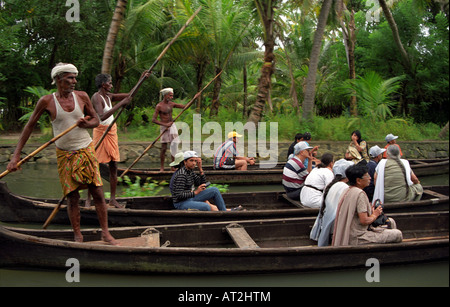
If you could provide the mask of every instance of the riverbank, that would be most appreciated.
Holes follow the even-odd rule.
[[[449,158],[449,140],[445,141],[398,141],[405,159],[424,159]],[[245,154],[251,156],[255,155],[263,160],[271,159],[273,161],[285,161],[287,156],[287,152],[291,142],[280,142],[273,144],[255,144],[255,150],[249,150],[248,142],[245,145]],[[126,163],[131,163],[144,152],[151,142],[120,142],[121,162]],[[318,157],[326,152],[330,152],[334,154],[336,160],[342,158],[350,141],[310,141],[311,146],[319,146]],[[52,164],[56,164],[55,144],[52,144],[40,152],[28,162]],[[159,162],[160,148],[160,143],[156,143],[139,161],[145,163],[149,162],[154,163]],[[4,163],[8,162],[15,148],[16,144],[0,145],[0,163]],[[202,149],[204,160],[208,163],[212,161],[212,156],[206,152],[214,152],[209,148],[209,144],[190,144],[190,148],[195,150]],[[24,147],[22,157],[24,157],[42,145],[34,142],[31,142]],[[377,145],[383,148],[386,142],[369,142],[369,147]],[[168,158],[170,153],[167,153]],[[276,153],[279,156],[275,157]]]

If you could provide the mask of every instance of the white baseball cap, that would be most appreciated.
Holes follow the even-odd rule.
[[[308,146],[310,145],[306,142],[303,141],[299,142],[294,146],[294,154],[296,155],[300,152],[307,149],[311,149],[314,147]]]
[[[347,168],[353,165],[355,165],[354,162],[343,159],[339,159],[341,160],[336,161],[333,166],[333,172],[335,176],[338,175],[340,175],[345,178],[346,176],[345,172]]]
[[[199,157],[197,153],[194,151],[188,151],[184,152],[183,156],[184,160],[186,160],[190,158],[197,158]]]
[[[389,142],[398,138],[398,136],[394,136],[393,134],[388,134],[385,138],[386,142]]]
[[[381,148],[377,145],[374,146],[369,149],[369,155],[374,158],[383,153],[387,150],[383,148],[383,149]]]

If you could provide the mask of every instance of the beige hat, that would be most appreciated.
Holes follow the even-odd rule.
[[[348,148],[348,152],[352,155],[354,159],[358,159],[358,160],[362,159],[361,155],[355,147],[349,146]]]
[[[183,160],[184,162],[184,156],[183,152],[179,152],[175,155],[174,160],[172,163],[168,164],[172,167],[178,166]]]

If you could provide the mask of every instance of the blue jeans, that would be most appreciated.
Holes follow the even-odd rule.
[[[180,210],[195,209],[202,211],[211,211],[211,207],[204,201],[213,200],[215,205],[218,207],[219,211],[226,211],[226,206],[221,194],[219,190],[215,187],[211,187],[206,189],[194,197],[178,203],[174,203],[175,208]]]

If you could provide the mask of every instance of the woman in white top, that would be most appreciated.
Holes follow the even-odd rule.
[[[334,179],[334,175],[332,170],[334,163],[334,159],[332,153],[325,153],[321,159],[321,163],[313,169],[306,179],[304,186],[301,191],[300,196],[300,201],[302,204],[304,206],[312,208],[321,208],[323,192],[328,184]]]
[[[310,238],[318,242],[318,246],[328,246],[331,242],[331,237],[334,227],[334,221],[336,216],[336,212],[341,194],[349,187],[347,183],[348,180],[345,173],[346,169],[355,164],[351,161],[348,161],[344,159],[340,159],[334,163],[333,170],[335,177],[331,183],[326,188],[323,195],[323,200],[321,208],[310,234]]]

